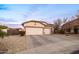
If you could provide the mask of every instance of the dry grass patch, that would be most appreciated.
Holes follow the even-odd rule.
[[[13,53],[27,49],[26,48],[26,43],[25,45],[26,41],[25,43],[25,37],[23,36],[24,37],[16,36],[11,36],[7,37],[3,38],[5,39],[0,39],[0,42],[4,44],[7,48],[8,49],[8,53]]]

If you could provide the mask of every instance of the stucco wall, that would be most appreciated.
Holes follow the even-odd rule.
[[[2,31],[7,33],[7,29],[2,29]]]

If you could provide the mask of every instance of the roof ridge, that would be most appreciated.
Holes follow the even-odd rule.
[[[39,22],[44,24],[45,25],[45,24],[49,24],[47,22],[44,21],[39,21],[39,20],[30,20],[30,21],[27,21],[23,23],[22,26],[24,23],[27,23],[27,22]],[[44,23],[46,23],[44,24]]]

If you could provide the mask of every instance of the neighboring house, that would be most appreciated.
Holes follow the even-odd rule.
[[[7,31],[8,27],[3,25],[0,25],[0,30],[7,33]]]
[[[18,35],[19,33],[19,28],[8,28],[7,33],[9,35]]]
[[[79,32],[79,18],[76,19],[66,23],[62,26],[62,28],[65,32],[66,34],[66,32],[69,33],[73,33],[78,34]]]
[[[7,29],[2,29],[3,32],[7,33]]]
[[[38,21],[33,20],[25,22],[22,24],[25,30],[25,34],[28,35],[44,35],[48,34],[49,35],[50,33],[51,35],[54,30],[53,25],[51,24],[49,24],[43,21]]]
[[[19,31],[25,31],[25,29],[23,28],[19,28]]]

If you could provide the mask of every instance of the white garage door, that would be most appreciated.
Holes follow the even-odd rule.
[[[51,29],[44,29],[44,34],[51,34]]]
[[[26,28],[26,35],[43,35],[43,29],[41,28]]]

